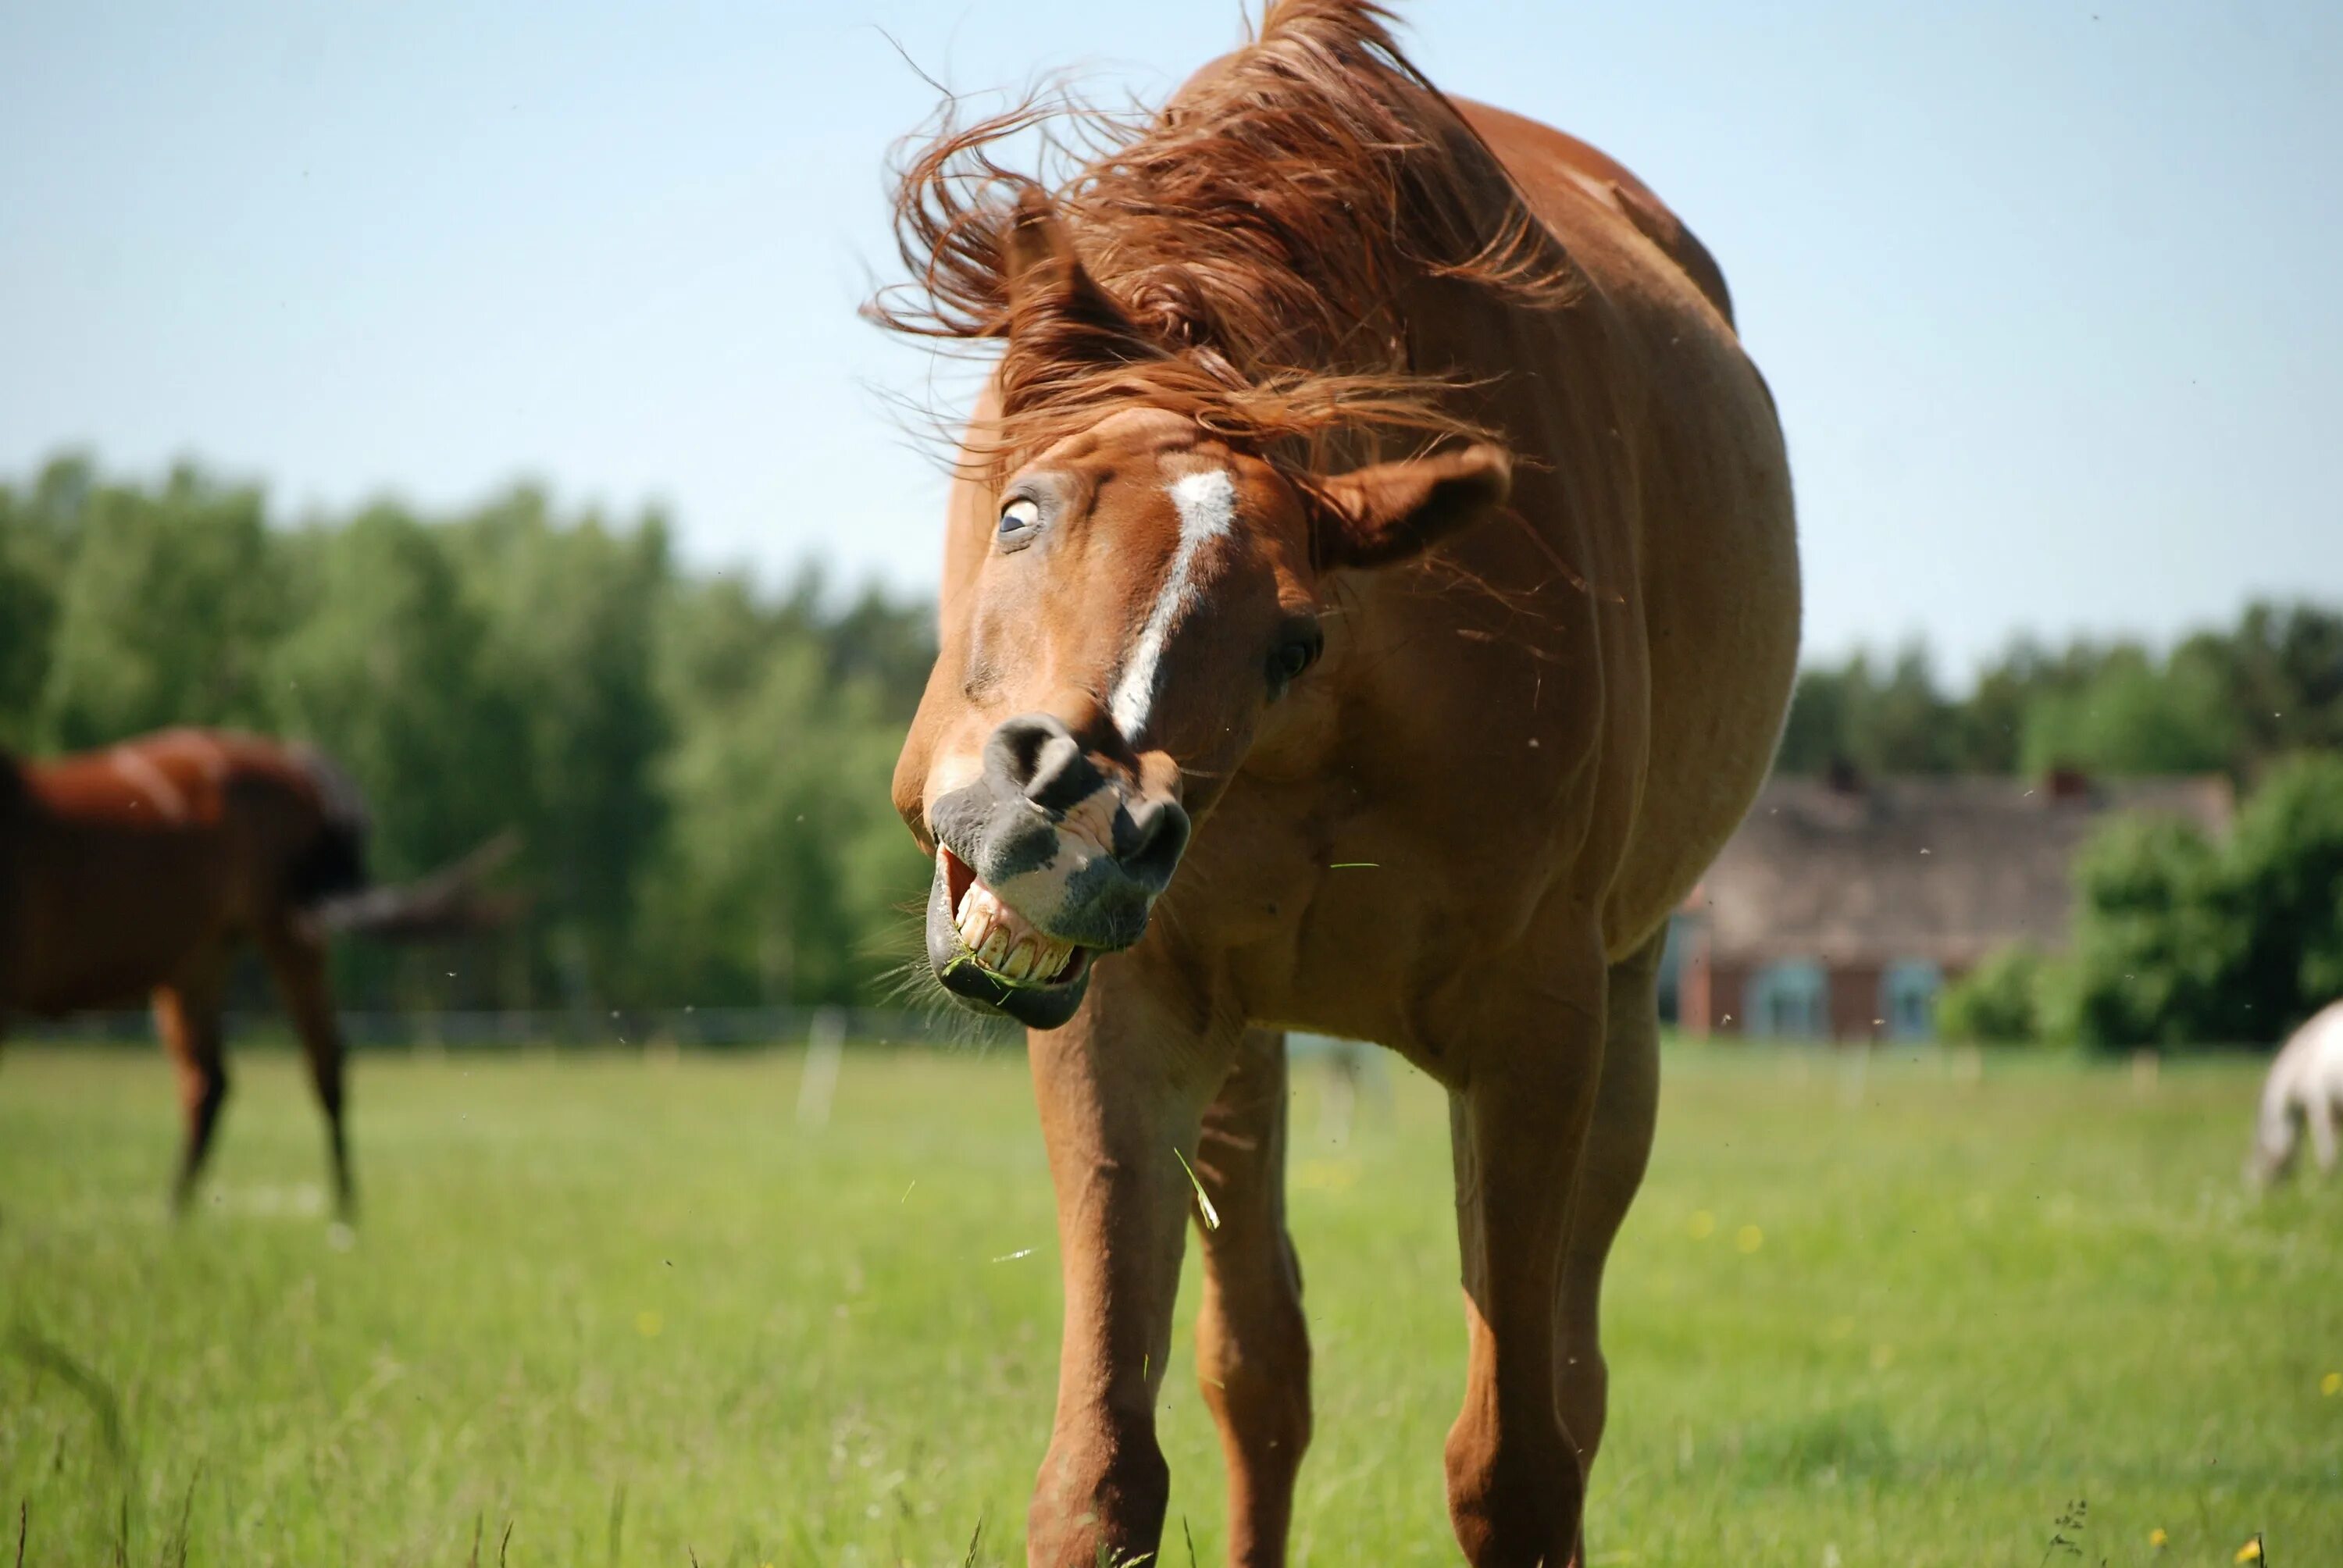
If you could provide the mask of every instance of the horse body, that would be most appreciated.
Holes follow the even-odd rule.
[[[2248,1179],[2264,1185],[2276,1181],[2292,1168],[2303,1131],[2308,1131],[2315,1163],[2322,1176],[2332,1176],[2338,1164],[2338,1125],[2343,1125],[2343,1000],[2331,1003],[2301,1026],[2286,1042],[2271,1063],[2258,1112],[2254,1150],[2247,1165]]]
[[[1511,502],[1523,528],[1481,527],[1443,546],[1443,563],[1463,587],[1434,594],[1403,573],[1363,574],[1334,621],[1314,699],[1340,715],[1255,749],[1195,840],[1162,914],[1183,930],[1262,935],[1234,945],[1233,976],[1251,1020],[1381,1040],[1442,1077],[1467,1020],[1498,969],[1536,968],[1557,923],[1594,927],[1604,963],[1624,962],[1656,932],[1740,820],[1769,763],[1796,651],[1797,575],[1785,459],[1769,397],[1715,304],[1664,259],[1624,211],[1585,188],[1574,143],[1520,118],[1460,105],[1585,276],[1586,294],[1567,311],[1534,311],[1433,285],[1409,316],[1418,358],[1503,377],[1483,414],[1515,455]]]
[[[898,807],[937,859],[929,952],[948,990],[1023,1020],[1058,1203],[1067,1308],[1056,1420],[1028,1524],[1031,1561],[1057,1568],[1156,1549],[1168,1485],[1152,1429],[1194,1174],[1212,1192],[1197,1358],[1229,1462],[1232,1563],[1282,1563],[1296,1466],[1310,1435],[1309,1351],[1282,1203],[1286,1026],[1373,1040],[1400,1050],[1450,1090],[1469,1352],[1465,1402],[1446,1444],[1450,1515],[1475,1568],[1575,1560],[1584,1482],[1607,1412],[1597,1326],[1602,1266],[1647,1159],[1657,1099],[1656,967],[1664,922],[1740,819],[1769,765],[1795,669],[1799,580],[1785,457],[1771,398],[1736,339],[1721,273],[1659,200],[1604,156],[1523,118],[1442,98],[1401,58],[1369,5],[1285,0],[1251,46],[1200,72],[1150,126],[1056,193],[988,214],[946,187],[950,136],[907,181],[907,246],[936,306],[914,328],[1008,343],[971,426],[948,519],[939,662],[897,770]],[[1443,431],[1469,444],[1420,455]]]
[[[57,1015],[152,995],[160,1030],[179,1072],[187,1130],[176,1189],[181,1205],[191,1196],[228,1089],[221,1020],[229,966],[238,943],[255,941],[263,951],[302,1043],[327,1116],[337,1195],[347,1208],[351,1194],[343,1121],[343,1046],[327,985],[325,936],[309,917],[323,899],[363,886],[364,810],[345,781],[315,755],[248,736],[177,729],[44,764],[13,763],[0,791],[0,1020],[9,1013]]]

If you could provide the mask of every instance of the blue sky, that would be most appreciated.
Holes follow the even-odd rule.
[[[884,34],[961,91],[1018,85],[1041,66],[1081,65],[1100,88],[1158,94],[1238,36],[1238,5],[1006,0],[856,0],[818,6],[111,5],[0,6],[0,474],[72,444],[142,472],[184,454],[261,482],[292,512],[392,491],[437,506],[531,476],[570,502],[668,508],[690,560],[782,573],[820,557],[839,581],[933,582],[941,486],[884,396],[924,386],[921,357],[855,320],[870,272],[890,263],[880,168],[885,147],[933,106]],[[1925,635],[1957,677],[2019,630],[2154,636],[2228,618],[2251,593],[2343,598],[2343,7],[2331,5],[1526,5],[1518,0],[1423,0],[1403,10],[1416,57],[1447,88],[1545,118],[1602,145],[1658,188],[1719,255],[1788,428],[1802,510],[1812,656]]]

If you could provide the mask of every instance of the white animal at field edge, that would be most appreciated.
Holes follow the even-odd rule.
[[[2338,1163],[2338,1122],[2343,1119],[2343,1000],[2330,1004],[2298,1029],[2276,1056],[2265,1084],[2247,1172],[2250,1179],[2264,1185],[2283,1176],[2293,1162],[2299,1136],[2297,1119],[2308,1129],[2315,1162],[2322,1174],[2333,1174]]]

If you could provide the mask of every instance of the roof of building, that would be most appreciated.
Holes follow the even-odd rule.
[[[2071,861],[2086,839],[2113,811],[2146,811],[2179,816],[2217,834],[2226,831],[2235,801],[2228,781],[2218,777],[2096,781],[2064,773],[2038,780],[1988,777],[1857,779],[1844,769],[1828,778],[1775,778],[1767,784],[1744,823],[1684,906],[1708,927],[1711,961],[1759,961],[1799,956],[1842,965],[1924,960],[1961,968],[2016,941],[2056,950],[2066,942],[2073,912]]]

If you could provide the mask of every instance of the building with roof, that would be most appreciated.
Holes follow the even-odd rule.
[[[1992,952],[2020,942],[2055,952],[2066,946],[2074,916],[2073,860],[2087,839],[2114,812],[2175,814],[2221,835],[2235,808],[2231,786],[2222,777],[2096,780],[2067,771],[2042,779],[1978,777],[1863,779],[1844,767],[1825,777],[1772,779],[1735,835],[1675,917],[1662,987],[1673,982],[1677,1024],[1687,1034],[1807,1039],[1914,1040],[1932,1038],[1937,992]]]

